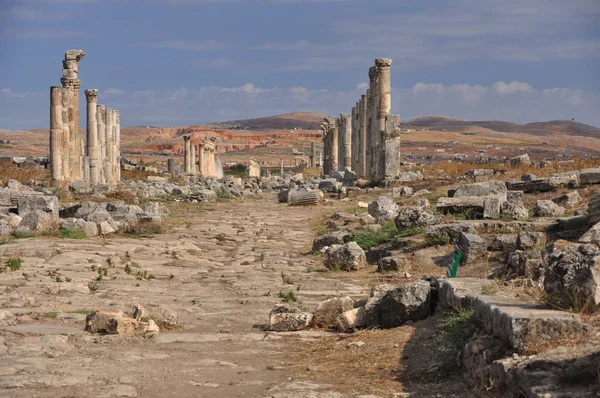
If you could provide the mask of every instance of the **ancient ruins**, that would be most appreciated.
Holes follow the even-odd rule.
[[[200,174],[206,178],[223,178],[223,169],[221,160],[216,153],[216,137],[208,137],[208,139],[203,139],[198,143],[194,142],[193,135],[183,135],[184,143],[184,150],[183,173],[189,175],[195,175]]]
[[[370,83],[366,95],[362,95],[360,99],[353,108],[351,114],[340,114],[339,118],[326,118],[322,124],[324,153],[324,174],[328,175],[335,171],[354,171],[359,178],[384,180],[398,177],[400,170],[400,116],[390,114],[391,106],[391,92],[390,71],[392,60],[387,58],[378,58],[369,70]]]
[[[121,179],[120,172],[120,116],[119,111],[98,105],[98,89],[85,89],[87,119],[86,130],[83,134],[79,127],[80,120],[79,113],[79,91],[81,84],[78,73],[79,62],[86,54],[80,50],[68,50],[65,54],[61,82],[63,86],[52,86],[50,92],[50,165],[52,182],[53,186],[60,186],[78,181],[88,181],[92,186],[101,185],[115,186]]]

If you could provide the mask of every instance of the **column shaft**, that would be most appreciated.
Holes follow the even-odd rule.
[[[391,87],[390,68],[393,60],[386,58],[380,58],[375,60],[378,71],[378,98],[377,121],[377,129],[379,140],[379,156],[377,172],[379,178],[384,178],[386,173],[385,168],[386,161],[385,160],[386,155],[385,142],[386,118],[391,109]]]
[[[58,186],[63,179],[62,170],[62,154],[63,132],[62,87],[52,86],[50,92],[50,135],[49,144],[50,154],[49,152],[51,173],[52,185]]]
[[[87,104],[87,115],[86,122],[87,130],[87,156],[89,159],[89,172],[91,185],[99,185],[99,178],[98,133],[97,101],[98,94],[98,90],[92,89],[94,90],[86,90],[85,92]]]

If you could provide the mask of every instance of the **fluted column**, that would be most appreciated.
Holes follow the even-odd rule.
[[[120,146],[120,111],[116,110],[115,113],[115,133],[114,137],[115,147],[115,183],[121,182],[121,168],[120,161],[121,157]]]
[[[339,133],[340,137],[339,141],[339,145],[341,149],[340,152],[339,163],[340,161],[340,170],[350,169],[352,168],[351,161],[351,147],[352,143],[351,128],[351,122],[349,114],[343,113],[345,114],[340,114],[339,121],[340,130]]]
[[[68,126],[68,130],[63,128],[65,135],[65,150],[68,151],[68,173],[62,172],[66,175],[69,182],[79,180],[83,178],[83,154],[81,148],[83,139],[79,130],[79,106],[78,95],[81,82],[78,78],[78,64],[85,54],[82,50],[68,50],[65,54],[63,62],[63,74],[61,78],[61,82],[63,87],[63,123]]]
[[[63,117],[62,88],[57,86],[52,86],[50,92],[50,134],[49,145],[50,151],[49,155],[50,159],[51,177],[53,186],[58,186],[64,178],[62,171],[63,166],[62,161],[64,150],[62,146],[64,141],[63,134]]]
[[[388,58],[379,58],[375,60],[378,71],[378,98],[377,121],[379,141],[379,156],[377,173],[379,178],[385,177],[385,165],[386,161],[385,158],[386,154],[385,145],[386,119],[391,109],[391,74],[390,72],[392,60]]]
[[[109,185],[113,185],[113,168],[112,161],[114,156],[113,149],[114,148],[112,144],[113,140],[113,136],[114,114],[114,110],[110,108],[105,108],[106,116],[106,120],[105,124],[106,134],[106,165],[105,169],[106,177],[106,183]]]
[[[190,172],[192,175],[196,175],[197,174],[196,169],[196,148],[195,144],[191,143],[190,144],[190,168]]]
[[[183,170],[185,174],[189,174],[190,170],[189,169],[190,160],[189,162],[190,153],[190,149],[189,142],[190,137],[188,136],[183,136],[184,141],[184,145],[183,149],[184,153],[184,158],[183,165],[184,170]]]
[[[359,102],[357,101],[352,109],[351,116],[351,135],[352,139],[351,144],[351,164],[352,170],[356,172],[358,168],[358,161],[357,157],[358,153],[358,139],[359,141],[358,132],[358,114]]]
[[[311,142],[311,149],[310,162],[310,166],[311,168],[315,167],[316,151],[316,144],[313,142]]]
[[[205,147],[204,143],[200,143],[199,146],[198,152],[199,158],[199,172],[204,176],[206,176],[207,172],[206,167],[206,158]]]
[[[370,96],[369,122],[369,149],[370,164],[369,167],[369,178],[377,178],[377,173],[379,154],[379,128],[377,120],[379,100],[378,97],[378,71],[376,66],[369,68],[370,88],[369,86]]]
[[[331,132],[330,130],[331,138],[331,154],[330,156],[331,172],[338,170],[339,162],[338,164],[338,159],[339,148],[338,150],[339,142],[339,132],[335,118],[332,118],[331,123]]]
[[[367,95],[362,95],[360,100],[359,119],[360,123],[359,144],[359,168],[357,171],[360,177],[365,178],[367,177]]]
[[[89,159],[89,169],[90,181],[92,185],[96,185],[100,184],[99,173],[98,134],[97,102],[98,96],[98,89],[89,89],[85,91],[87,106],[87,131],[87,155]]]

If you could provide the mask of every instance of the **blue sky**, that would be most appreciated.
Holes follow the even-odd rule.
[[[521,122],[571,118],[600,127],[600,0],[587,0],[167,0],[0,0],[0,128],[16,129],[48,127],[49,86],[59,85],[64,51],[73,47],[87,52],[79,67],[83,93],[84,88],[99,88],[99,102],[121,110],[122,125],[150,125],[169,126],[266,116],[293,111],[312,111],[331,115],[350,111],[368,81],[367,72],[375,57],[392,57],[392,110],[404,119],[434,113],[472,120],[493,119]]]

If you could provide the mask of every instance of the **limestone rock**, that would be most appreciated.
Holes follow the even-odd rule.
[[[51,214],[54,218],[58,218],[59,214],[59,204],[57,196],[50,196],[32,195],[31,196],[27,196],[18,199],[18,213],[21,217],[30,212],[35,210],[39,210]]]
[[[530,158],[528,154],[524,154],[515,157],[510,160],[510,163],[512,167],[521,166],[530,166],[532,163]]]
[[[360,269],[366,267],[366,256],[364,250],[355,242],[350,242],[343,245],[333,245],[327,249],[325,253],[324,264],[328,269],[338,269],[346,271],[351,271]]]
[[[381,196],[374,201],[369,204],[368,209],[368,213],[375,218],[378,222],[382,224],[388,221],[392,220],[396,217],[398,210],[398,206],[389,198],[385,196]]]
[[[515,219],[520,219],[529,217],[529,212],[525,207],[523,202],[524,192],[522,191],[507,191],[507,200],[501,204],[501,213],[506,216],[510,216]]]
[[[372,293],[372,297],[369,298],[365,307],[368,325],[370,327],[374,327],[391,328],[399,326],[408,321],[415,321],[427,318],[430,314],[430,282],[420,280],[403,285],[381,285],[374,288]]]
[[[472,225],[465,223],[451,223],[447,224],[440,224],[428,226],[426,230],[426,237],[430,239],[438,241],[444,238],[444,236],[448,236],[450,238],[450,242],[457,242],[459,236],[461,232],[468,233],[475,233],[475,229]]]
[[[291,189],[288,194],[288,202],[290,206],[294,206],[311,205],[317,204],[321,198],[318,190],[296,189]]]
[[[492,238],[488,245],[488,250],[493,251],[500,251],[504,252],[516,250],[517,242],[517,235],[505,234],[501,234],[493,237]]]
[[[600,222],[598,222],[587,231],[578,241],[581,243],[591,243],[593,244],[600,245]]]
[[[116,229],[107,221],[103,221],[98,224],[98,226],[99,234],[103,236],[112,234],[116,232]]]
[[[111,334],[142,334],[148,332],[148,324],[144,322],[139,322],[134,319],[126,317],[122,311],[111,311],[95,310],[86,315],[86,323],[85,330],[90,333]]]
[[[502,181],[489,181],[485,182],[461,185],[457,188],[454,194],[454,197],[477,196],[482,196],[486,197],[500,195],[506,195],[507,191],[506,184]]]
[[[590,301],[595,305],[600,305],[600,250],[597,246],[589,244],[572,244],[565,241],[555,241],[544,254],[545,265],[544,290],[550,297],[563,305],[572,306],[582,306]]]
[[[558,205],[567,209],[571,209],[576,207],[580,203],[582,199],[577,191],[573,191],[560,196],[551,200]]]
[[[341,245],[345,244],[352,236],[352,234],[346,230],[339,230],[333,232],[327,233],[316,238],[313,242],[312,249],[313,251],[320,250],[325,247],[335,245],[333,244]]]
[[[324,301],[320,303],[313,313],[312,324],[318,327],[335,327],[337,324],[337,320],[338,316],[353,309],[354,301],[351,297],[336,297]]]
[[[399,186],[401,187],[394,187],[392,191],[392,198],[398,198],[410,196],[413,194],[413,188],[404,186]]]
[[[379,262],[377,272],[392,272],[405,271],[410,268],[410,261],[404,256],[391,256],[387,257],[383,257]]]
[[[525,251],[532,250],[537,248],[538,249],[546,243],[546,234],[542,232],[537,232],[521,231],[518,235],[516,243],[516,249]]]
[[[11,326],[15,324],[16,324],[16,317],[10,312],[4,310],[0,310],[0,326]]]
[[[596,184],[600,183],[600,168],[592,168],[588,169],[583,169],[579,172],[580,182],[582,184]]]
[[[365,313],[365,307],[361,306],[362,307],[352,309],[341,314],[336,318],[337,326],[338,330],[346,332],[351,331],[355,329],[367,326],[367,321]]]
[[[26,233],[50,231],[56,229],[58,225],[57,220],[49,213],[39,210],[35,210],[26,214],[22,219],[19,224],[17,228],[17,232],[22,232]]]
[[[461,232],[459,236],[457,244],[463,251],[463,255],[461,259],[461,264],[469,264],[485,258],[486,254],[487,245],[484,239],[477,235]]]
[[[534,207],[534,214],[539,217],[559,217],[565,214],[565,208],[557,205],[557,204],[550,200],[538,200]]]
[[[420,228],[440,224],[442,221],[441,217],[433,215],[429,213],[420,207],[414,207],[402,207],[397,211],[397,215],[394,221],[398,231],[402,231],[406,229],[415,228]]]
[[[278,332],[297,331],[307,328],[312,320],[312,314],[304,312],[298,308],[285,305],[277,305],[270,311],[270,323],[269,330]]]
[[[509,279],[522,278],[527,278],[535,281],[540,279],[544,275],[543,264],[543,260],[541,252],[538,250],[534,251],[530,251],[514,250],[516,251],[509,252],[506,258],[506,267],[503,273],[505,277]]]

